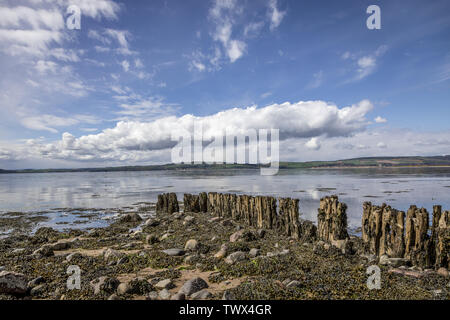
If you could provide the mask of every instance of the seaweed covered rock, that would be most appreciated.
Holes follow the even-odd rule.
[[[7,271],[2,271],[0,274],[0,294],[21,295],[25,294],[27,291],[27,279],[25,275],[19,273]]]

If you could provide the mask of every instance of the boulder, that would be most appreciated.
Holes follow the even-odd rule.
[[[159,292],[159,298],[163,300],[168,300],[171,296],[170,292],[166,289],[164,289]]]
[[[27,291],[27,279],[25,275],[19,273],[6,271],[2,271],[0,274],[0,294],[4,294],[19,295],[25,294]]]
[[[207,289],[203,289],[191,295],[191,299],[196,300],[201,300],[211,298],[213,296]]]
[[[103,292],[109,294],[111,294],[115,292],[121,282],[118,279],[105,276],[101,277],[96,279],[90,282],[90,284],[94,291],[94,295],[97,295]]]
[[[199,277],[196,277],[185,282],[181,289],[180,289],[179,293],[182,293],[188,296],[203,289],[208,288],[208,285],[206,281]]]
[[[247,259],[247,257],[246,253],[241,251],[237,251],[229,255],[225,260],[226,263],[229,264],[233,264],[237,262],[242,261]]]
[[[175,287],[171,279],[164,279],[166,280],[162,280],[156,283],[155,286],[158,289],[171,289]]]
[[[197,240],[193,239],[191,239],[187,241],[184,248],[186,250],[194,251],[198,249],[199,248],[199,244]]]
[[[142,219],[139,214],[135,213],[136,212],[132,212],[127,214],[126,214],[122,216],[119,218],[119,222],[124,223],[132,223],[141,222],[142,220]]]

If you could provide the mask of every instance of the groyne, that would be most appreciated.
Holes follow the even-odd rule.
[[[299,199],[264,196],[239,195],[226,193],[208,192],[203,192],[197,195],[184,194],[184,211],[208,213],[233,220],[255,228],[275,230],[279,234],[303,241],[312,242],[320,240],[330,244],[340,249],[344,252],[357,252],[352,248],[354,243],[348,233],[347,226],[347,205],[339,201],[337,196],[328,196],[321,199],[318,210],[317,227],[311,221],[299,219]],[[412,205],[407,212],[397,210],[386,204],[380,206],[374,205],[370,202],[364,202],[362,212],[362,243],[361,254],[370,254],[380,257],[399,258],[409,260],[412,265],[427,268],[450,267],[449,251],[450,243],[450,211],[442,211],[441,206],[434,206],[431,220],[426,209]],[[157,212],[171,213],[179,211],[178,201],[175,192],[158,195]]]

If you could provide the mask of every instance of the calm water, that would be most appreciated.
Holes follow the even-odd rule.
[[[378,205],[384,202],[399,210],[406,210],[412,203],[431,211],[433,204],[441,204],[446,209],[450,209],[450,169],[356,169],[354,170],[297,170],[282,171],[276,176],[260,176],[258,170],[232,171],[160,171],[138,172],[16,174],[0,175],[0,215],[13,211],[28,212],[49,211],[56,208],[115,208],[128,206],[141,202],[154,202],[160,192],[176,192],[180,201],[184,192],[195,193],[209,191],[290,197],[300,198],[300,211],[304,218],[315,221],[320,197],[331,194],[337,194],[348,206],[349,225],[354,228],[360,225],[363,201],[370,201]],[[58,209],[62,219],[67,213],[62,209]],[[54,222],[59,217],[52,217]]]

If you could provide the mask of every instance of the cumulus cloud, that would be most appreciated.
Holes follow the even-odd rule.
[[[372,109],[372,105],[369,101],[365,100],[357,104],[347,107],[339,108],[335,105],[320,101],[311,101],[292,103],[275,104],[260,108],[253,107],[228,109],[209,116],[197,117],[189,114],[179,117],[171,116],[148,122],[132,121],[121,121],[114,127],[93,135],[87,135],[76,138],[69,133],[64,133],[61,141],[48,144],[34,143],[33,147],[41,156],[58,159],[83,160],[98,160],[103,159],[121,161],[140,158],[154,151],[167,149],[174,146],[175,142],[171,140],[171,133],[193,132],[194,122],[202,123],[204,137],[213,137],[219,135],[246,135],[251,129],[279,129],[281,140],[296,138],[312,138],[307,147],[317,150],[321,147],[317,137],[336,137],[349,136],[364,129],[368,123],[365,115]],[[144,109],[159,107],[160,102],[149,101],[138,105],[123,105],[124,114],[140,112]]]
[[[312,150],[319,150],[321,146],[319,139],[317,137],[313,137],[315,138],[312,138],[305,143],[305,147]]]
[[[380,116],[378,116],[373,120],[377,123],[386,123],[387,121],[388,120]]]

